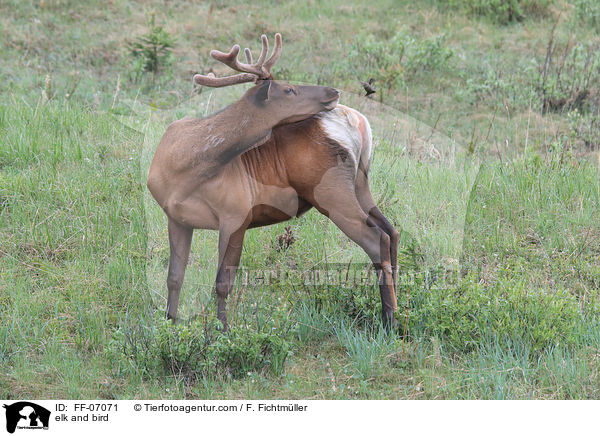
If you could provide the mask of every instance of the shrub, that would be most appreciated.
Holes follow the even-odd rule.
[[[600,119],[598,116],[598,112],[582,114],[578,109],[576,109],[568,114],[568,119],[570,124],[573,137],[583,151],[594,151],[600,149]]]
[[[600,32],[600,3],[596,0],[575,0],[574,2],[576,9],[577,14],[576,15],[578,20],[589,24],[593,26],[596,30]]]
[[[168,373],[182,375],[186,378],[194,378],[195,373],[210,370],[211,364],[209,348],[214,340],[213,335],[214,329],[194,323],[187,325],[180,323],[173,325],[168,319],[161,319],[158,323],[156,333],[147,351],[155,351],[155,356],[162,364],[163,369]]]
[[[537,16],[547,16],[550,12],[550,6],[554,4],[555,0],[452,0],[448,1],[438,1],[438,6],[455,10],[462,10],[471,15],[484,17],[498,24],[506,24],[521,21],[528,17]]]
[[[590,97],[598,93],[598,83],[600,83],[600,53],[597,46],[582,43],[568,44],[561,46],[556,44],[552,35],[548,43],[546,58],[544,62],[538,89],[544,111],[568,111],[576,109],[582,111],[598,108],[598,104]]]
[[[116,366],[116,370],[132,370],[146,378],[173,376],[192,381],[202,377],[229,376],[236,378],[241,377],[250,372],[270,372],[278,375],[283,371],[285,362],[290,352],[290,343],[284,338],[279,336],[280,332],[273,334],[268,329],[261,331],[254,328],[243,327],[233,327],[226,333],[219,332],[220,323],[214,319],[210,320],[198,320],[188,324],[182,323],[173,324],[161,317],[148,326],[132,328],[122,327],[114,332],[109,349],[114,361],[124,364]]]
[[[380,88],[393,89],[402,83],[404,72],[402,64],[406,49],[404,38],[398,34],[388,41],[380,40],[376,40],[371,34],[368,38],[357,37],[352,44],[348,59],[349,64],[355,67],[360,77],[375,79]]]
[[[376,40],[373,35],[356,37],[351,46],[348,58],[348,71],[353,71],[362,81],[372,77],[377,84],[382,99],[385,92],[398,87],[406,80],[423,73],[437,71],[447,66],[449,60],[453,55],[453,51],[445,45],[445,38],[442,34],[432,38],[420,40],[403,33],[398,33],[388,40]]]
[[[129,48],[130,53],[134,60],[134,69],[135,80],[139,80],[141,73],[145,72],[149,72],[153,73],[153,77],[162,69],[170,66],[172,59],[172,55],[171,50],[175,42],[175,38],[171,35],[161,26],[155,25],[155,15],[152,13],[150,21],[150,29],[146,34],[136,38]]]
[[[342,270],[333,270],[332,274],[337,275],[336,284],[321,284],[304,288],[307,295],[305,303],[309,309],[328,316],[342,314],[352,320],[356,325],[361,326],[377,322],[381,319],[382,309],[377,273],[371,264],[351,264]],[[404,298],[408,292],[407,287],[413,286],[415,282],[422,283],[424,275],[421,271],[423,257],[414,241],[407,241],[405,246],[399,248],[398,257],[399,274],[398,281],[398,299]]]
[[[290,344],[284,339],[276,334],[272,334],[254,331],[244,328],[234,328],[226,335],[221,335],[211,346],[210,355],[218,371],[222,374],[240,377],[250,372],[259,372],[268,371],[277,375],[281,374],[284,368],[284,364],[290,352]]]
[[[566,112],[577,110],[583,113],[599,111],[600,107],[600,51],[597,43],[579,42],[571,40],[565,43],[557,42],[552,31],[548,41],[545,58],[531,57],[529,60],[510,64],[489,58],[474,67],[474,71],[460,74],[464,79],[465,86],[457,91],[458,96],[472,97],[473,101],[484,100],[491,98],[503,103],[507,100],[513,105],[527,108],[531,103],[538,104],[542,112]]]
[[[462,97],[472,103],[480,101],[492,101],[496,104],[503,104],[505,100],[516,106],[528,107],[530,103],[538,98],[538,93],[535,88],[539,75],[539,71],[532,63],[506,65],[500,61],[501,64],[489,65],[485,63],[476,66],[476,70],[470,74],[464,74],[464,86],[457,89],[456,93],[458,97]]]
[[[374,284],[370,283],[364,286],[360,285],[352,286],[324,285],[308,289],[308,296],[309,306],[318,313],[326,314],[330,315],[342,313],[351,319],[358,325],[363,325],[366,323],[372,323],[381,317],[381,303],[378,288]]]
[[[190,379],[194,378],[194,374],[200,370],[201,364],[207,360],[206,348],[209,342],[201,326],[192,324],[188,326],[180,324],[172,325],[171,322],[161,317],[150,322],[131,327],[124,326],[114,331],[112,339],[109,344],[109,352],[115,365],[114,371],[134,372],[145,378],[150,378],[172,374],[182,375]]]
[[[438,338],[457,352],[466,352],[476,350],[483,344],[493,340],[500,344],[520,342],[527,344],[531,352],[538,353],[557,344],[574,345],[582,334],[580,330],[584,320],[575,297],[566,291],[548,293],[542,290],[531,290],[520,284],[485,287],[466,280],[462,285],[454,289],[435,289],[428,292],[416,291],[411,302],[409,321],[411,336],[430,336]]]

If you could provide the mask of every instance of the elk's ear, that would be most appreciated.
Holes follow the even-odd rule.
[[[260,104],[268,100],[272,81],[270,80],[263,80],[255,94],[255,101]]]

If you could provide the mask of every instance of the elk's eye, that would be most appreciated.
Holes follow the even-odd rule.
[[[284,92],[289,95],[293,93],[294,92],[292,88],[289,87],[285,89]]]

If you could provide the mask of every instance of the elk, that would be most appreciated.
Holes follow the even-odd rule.
[[[274,51],[267,61],[268,39],[262,34],[262,52],[255,64],[249,49],[245,49],[246,64],[238,61],[239,45],[235,44],[227,54],[213,49],[211,56],[239,73],[226,77],[194,75],[195,83],[213,88],[247,82],[256,83],[240,99],[217,114],[201,119],[181,119],[169,125],[157,148],[149,170],[147,186],[168,217],[170,256],[167,280],[167,317],[175,321],[194,228],[219,230],[217,274],[216,278],[217,316],[227,331],[226,299],[232,288],[240,260],[245,232],[251,228],[273,224],[301,216],[313,207],[326,216],[367,253],[378,273],[384,325],[395,325],[394,314],[397,307],[395,289],[399,233],[376,206],[369,187],[368,175],[372,146],[371,128],[367,119],[358,111],[338,104],[339,92],[332,88],[317,86],[300,86],[273,80],[270,70],[281,54],[281,34],[276,34]]]

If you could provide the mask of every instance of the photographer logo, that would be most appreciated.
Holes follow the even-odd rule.
[[[14,433],[16,429],[48,429],[50,417],[50,411],[43,407],[31,402],[22,401],[7,405],[2,405],[6,410],[6,429],[10,434]]]

